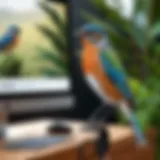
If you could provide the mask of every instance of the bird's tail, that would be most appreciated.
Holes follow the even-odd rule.
[[[134,133],[135,131],[136,140],[139,145],[143,145],[143,146],[147,144],[147,142],[144,134],[140,126],[139,122],[138,122],[136,117],[134,113],[135,112],[132,112],[130,108],[129,108],[125,102],[123,102],[120,107],[122,111],[128,119],[132,126]]]

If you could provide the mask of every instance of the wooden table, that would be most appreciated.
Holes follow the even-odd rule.
[[[65,142],[42,149],[28,150],[0,150],[0,159],[3,160],[99,160],[99,159],[96,153],[96,149],[95,142],[97,137],[96,133],[90,132],[86,132],[82,131],[83,123],[77,122],[68,122],[72,128],[73,132]],[[135,143],[133,134],[130,128],[122,126],[109,126],[109,133],[111,141],[110,155],[112,158],[112,160],[144,160],[142,159],[149,160],[154,160],[155,140],[155,134],[152,130],[148,135],[149,139],[149,143],[148,147],[144,148],[138,148]],[[7,133],[7,137],[11,139],[17,139],[24,138],[32,136],[41,136],[46,134],[46,128],[54,121],[48,120],[41,120],[37,121],[17,124],[13,126],[10,126]]]

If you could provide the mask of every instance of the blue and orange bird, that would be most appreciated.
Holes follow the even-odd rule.
[[[13,25],[9,26],[7,30],[0,38],[0,52],[2,52],[7,53],[11,51],[18,46],[20,32],[20,28],[16,25]]]
[[[119,58],[111,48],[108,41],[107,36],[103,27],[95,24],[86,24],[80,29],[79,34],[80,34],[82,47],[81,58],[80,58],[82,70],[86,81],[93,91],[99,96],[102,101],[102,105],[109,104],[113,104],[113,106],[119,106],[121,110],[127,118],[131,124],[135,133],[136,137],[138,143],[142,145],[146,144],[146,140],[134,113],[132,103],[130,103],[133,98],[129,87],[127,81],[127,77],[125,71],[120,62]]]

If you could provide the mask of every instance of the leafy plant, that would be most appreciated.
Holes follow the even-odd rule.
[[[52,49],[49,50],[41,47],[40,49],[39,47],[39,51],[41,59],[43,59],[49,62],[54,66],[50,67],[47,67],[42,69],[43,74],[45,74],[49,76],[68,75],[68,56],[69,58],[67,51],[68,51],[67,44],[67,23],[65,20],[65,18],[60,16],[56,9],[50,6],[46,3],[44,2],[42,2],[39,4],[42,10],[49,16],[50,20],[52,23],[53,26],[54,24],[55,29],[53,29],[45,25],[38,25],[38,29],[46,36],[52,45]]]
[[[159,96],[160,86],[158,83],[158,79],[155,79],[154,82],[156,83],[151,82],[151,80],[148,80],[148,85],[146,85],[141,82],[132,79],[130,82],[130,85],[133,91],[135,98],[138,109],[137,107],[137,114],[138,118],[140,121],[144,130],[147,130],[151,125],[155,125],[156,124],[156,120],[155,113],[157,113],[157,109],[158,111],[160,106],[160,101]]]
[[[17,58],[14,54],[10,55],[5,56],[7,57],[2,57],[1,55],[2,60],[1,58],[0,71],[0,76],[3,77],[16,77],[20,75],[21,75],[21,68],[22,64],[21,60]]]
[[[152,127],[156,128],[157,136],[156,141],[157,145],[156,158],[158,160],[160,159],[159,149],[160,151],[160,111],[159,113],[160,105],[160,90],[159,79],[157,78],[152,78],[154,77],[148,79],[146,83],[147,84],[140,83],[140,82],[136,80],[132,80],[131,83],[132,88],[135,94],[135,97],[138,108],[137,109],[137,116],[140,121],[142,126],[145,131],[149,128]]]

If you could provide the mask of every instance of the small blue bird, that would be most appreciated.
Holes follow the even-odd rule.
[[[15,48],[18,44],[19,40],[19,36],[21,31],[20,28],[16,25],[12,25],[10,26],[9,26],[7,30],[0,38],[0,52],[8,52]]]

